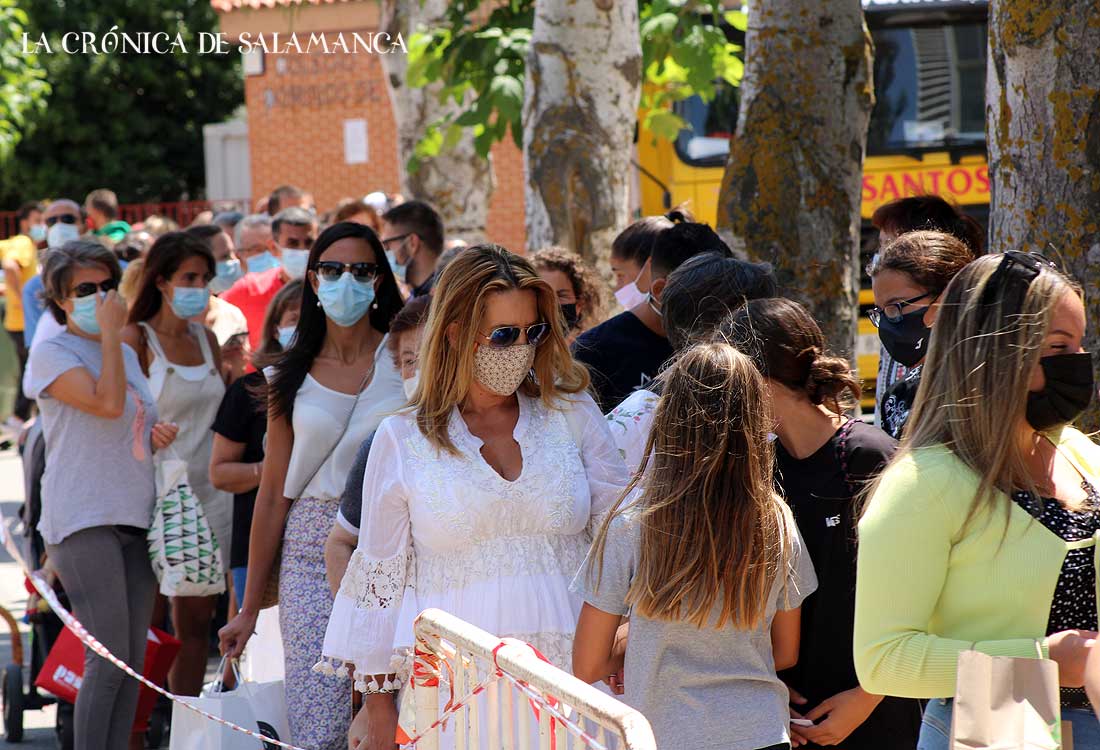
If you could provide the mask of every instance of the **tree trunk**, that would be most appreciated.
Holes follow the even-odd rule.
[[[538,0],[528,58],[523,118],[527,247],[532,250],[554,244],[573,249],[610,280],[609,256],[612,240],[628,223],[632,144],[640,93],[641,55],[637,0]]]
[[[990,248],[994,253],[1008,250],[1039,251],[1061,264],[1084,288],[1088,321],[1085,350],[1100,352],[1100,28],[1096,0],[1002,0],[991,3],[989,31],[990,59],[987,74],[987,136],[992,195],[990,222]],[[1100,403],[1095,397],[1082,425],[1090,431],[1100,428]]]
[[[442,84],[437,82],[423,88],[410,88],[407,84],[407,57],[400,54],[379,55],[384,69],[397,128],[399,165],[402,189],[406,197],[429,202],[441,213],[448,236],[460,237],[470,242],[484,241],[489,204],[495,187],[491,158],[480,157],[475,150],[473,133],[467,130],[457,144],[433,157],[422,159],[418,170],[410,173],[406,166],[416,146],[432,123],[457,109],[453,103],[439,104],[438,95]],[[447,6],[446,0],[382,0],[382,28],[393,37],[400,32],[405,40],[419,28],[429,28],[440,23]]]
[[[863,20],[860,0],[759,0],[750,6],[739,114],[719,198],[719,227],[737,252],[774,264],[782,294],[802,302],[815,317],[833,350],[853,357],[858,309],[858,258],[862,169],[868,123],[874,100],[872,80],[872,44]]]

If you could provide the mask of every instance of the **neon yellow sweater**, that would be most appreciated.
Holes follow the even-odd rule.
[[[942,445],[915,450],[889,466],[860,523],[854,641],[855,665],[861,686],[870,693],[913,698],[953,697],[955,689],[958,652],[972,648],[991,655],[1035,657],[1035,642],[1044,638],[1055,588],[1067,549],[1095,544],[1096,539],[1067,544],[1001,492],[998,499],[1010,507],[1007,535],[1001,510],[962,528],[980,478]],[[1049,435],[1063,453],[1075,460],[1094,483],[1100,475],[1100,448],[1075,429],[1067,428]]]

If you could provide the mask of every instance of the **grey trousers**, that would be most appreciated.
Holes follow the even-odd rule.
[[[55,545],[47,545],[47,554],[70,600],[73,613],[95,637],[114,654],[141,673],[157,583],[150,564],[145,530],[116,526],[98,526],[76,532]],[[86,649],[84,675],[75,706],[75,750],[118,750],[127,747],[138,701],[139,683],[100,656]]]

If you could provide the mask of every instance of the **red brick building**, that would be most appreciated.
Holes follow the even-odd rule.
[[[333,42],[341,31],[352,48],[351,34],[358,31],[363,39],[378,28],[380,10],[378,0],[210,0],[220,19],[222,32],[231,42],[249,40],[255,50],[245,59],[245,89],[253,202],[282,183],[298,184],[313,194],[319,211],[328,210],[344,197],[361,197],[374,190],[400,192],[395,125],[380,58],[363,48],[345,53],[330,47],[328,54],[317,43],[306,53],[311,34],[323,34]],[[492,240],[518,252],[524,247],[523,172],[521,153],[510,140],[496,145],[493,154],[496,185],[488,219],[487,233]],[[304,52],[286,51],[287,39],[293,32]],[[365,155],[359,138],[363,126],[355,121],[366,121]],[[269,51],[262,51],[257,39],[273,40],[277,32],[279,40],[266,45]]]

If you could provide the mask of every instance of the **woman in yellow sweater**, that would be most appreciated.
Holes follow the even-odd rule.
[[[1095,541],[1100,525],[1100,448],[1069,424],[1087,408],[1094,391],[1091,355],[1081,350],[1086,318],[1079,288],[1039,255],[1012,252],[981,258],[964,269],[945,290],[923,380],[902,446],[876,486],[860,523],[854,646],[860,686],[871,693],[928,699],[918,750],[946,749],[959,652],[972,648],[992,655],[1035,656],[1037,641],[1059,665],[1064,719],[1073,722],[1075,748],[1100,748],[1100,730],[1082,690],[1084,664],[1097,633]]]

